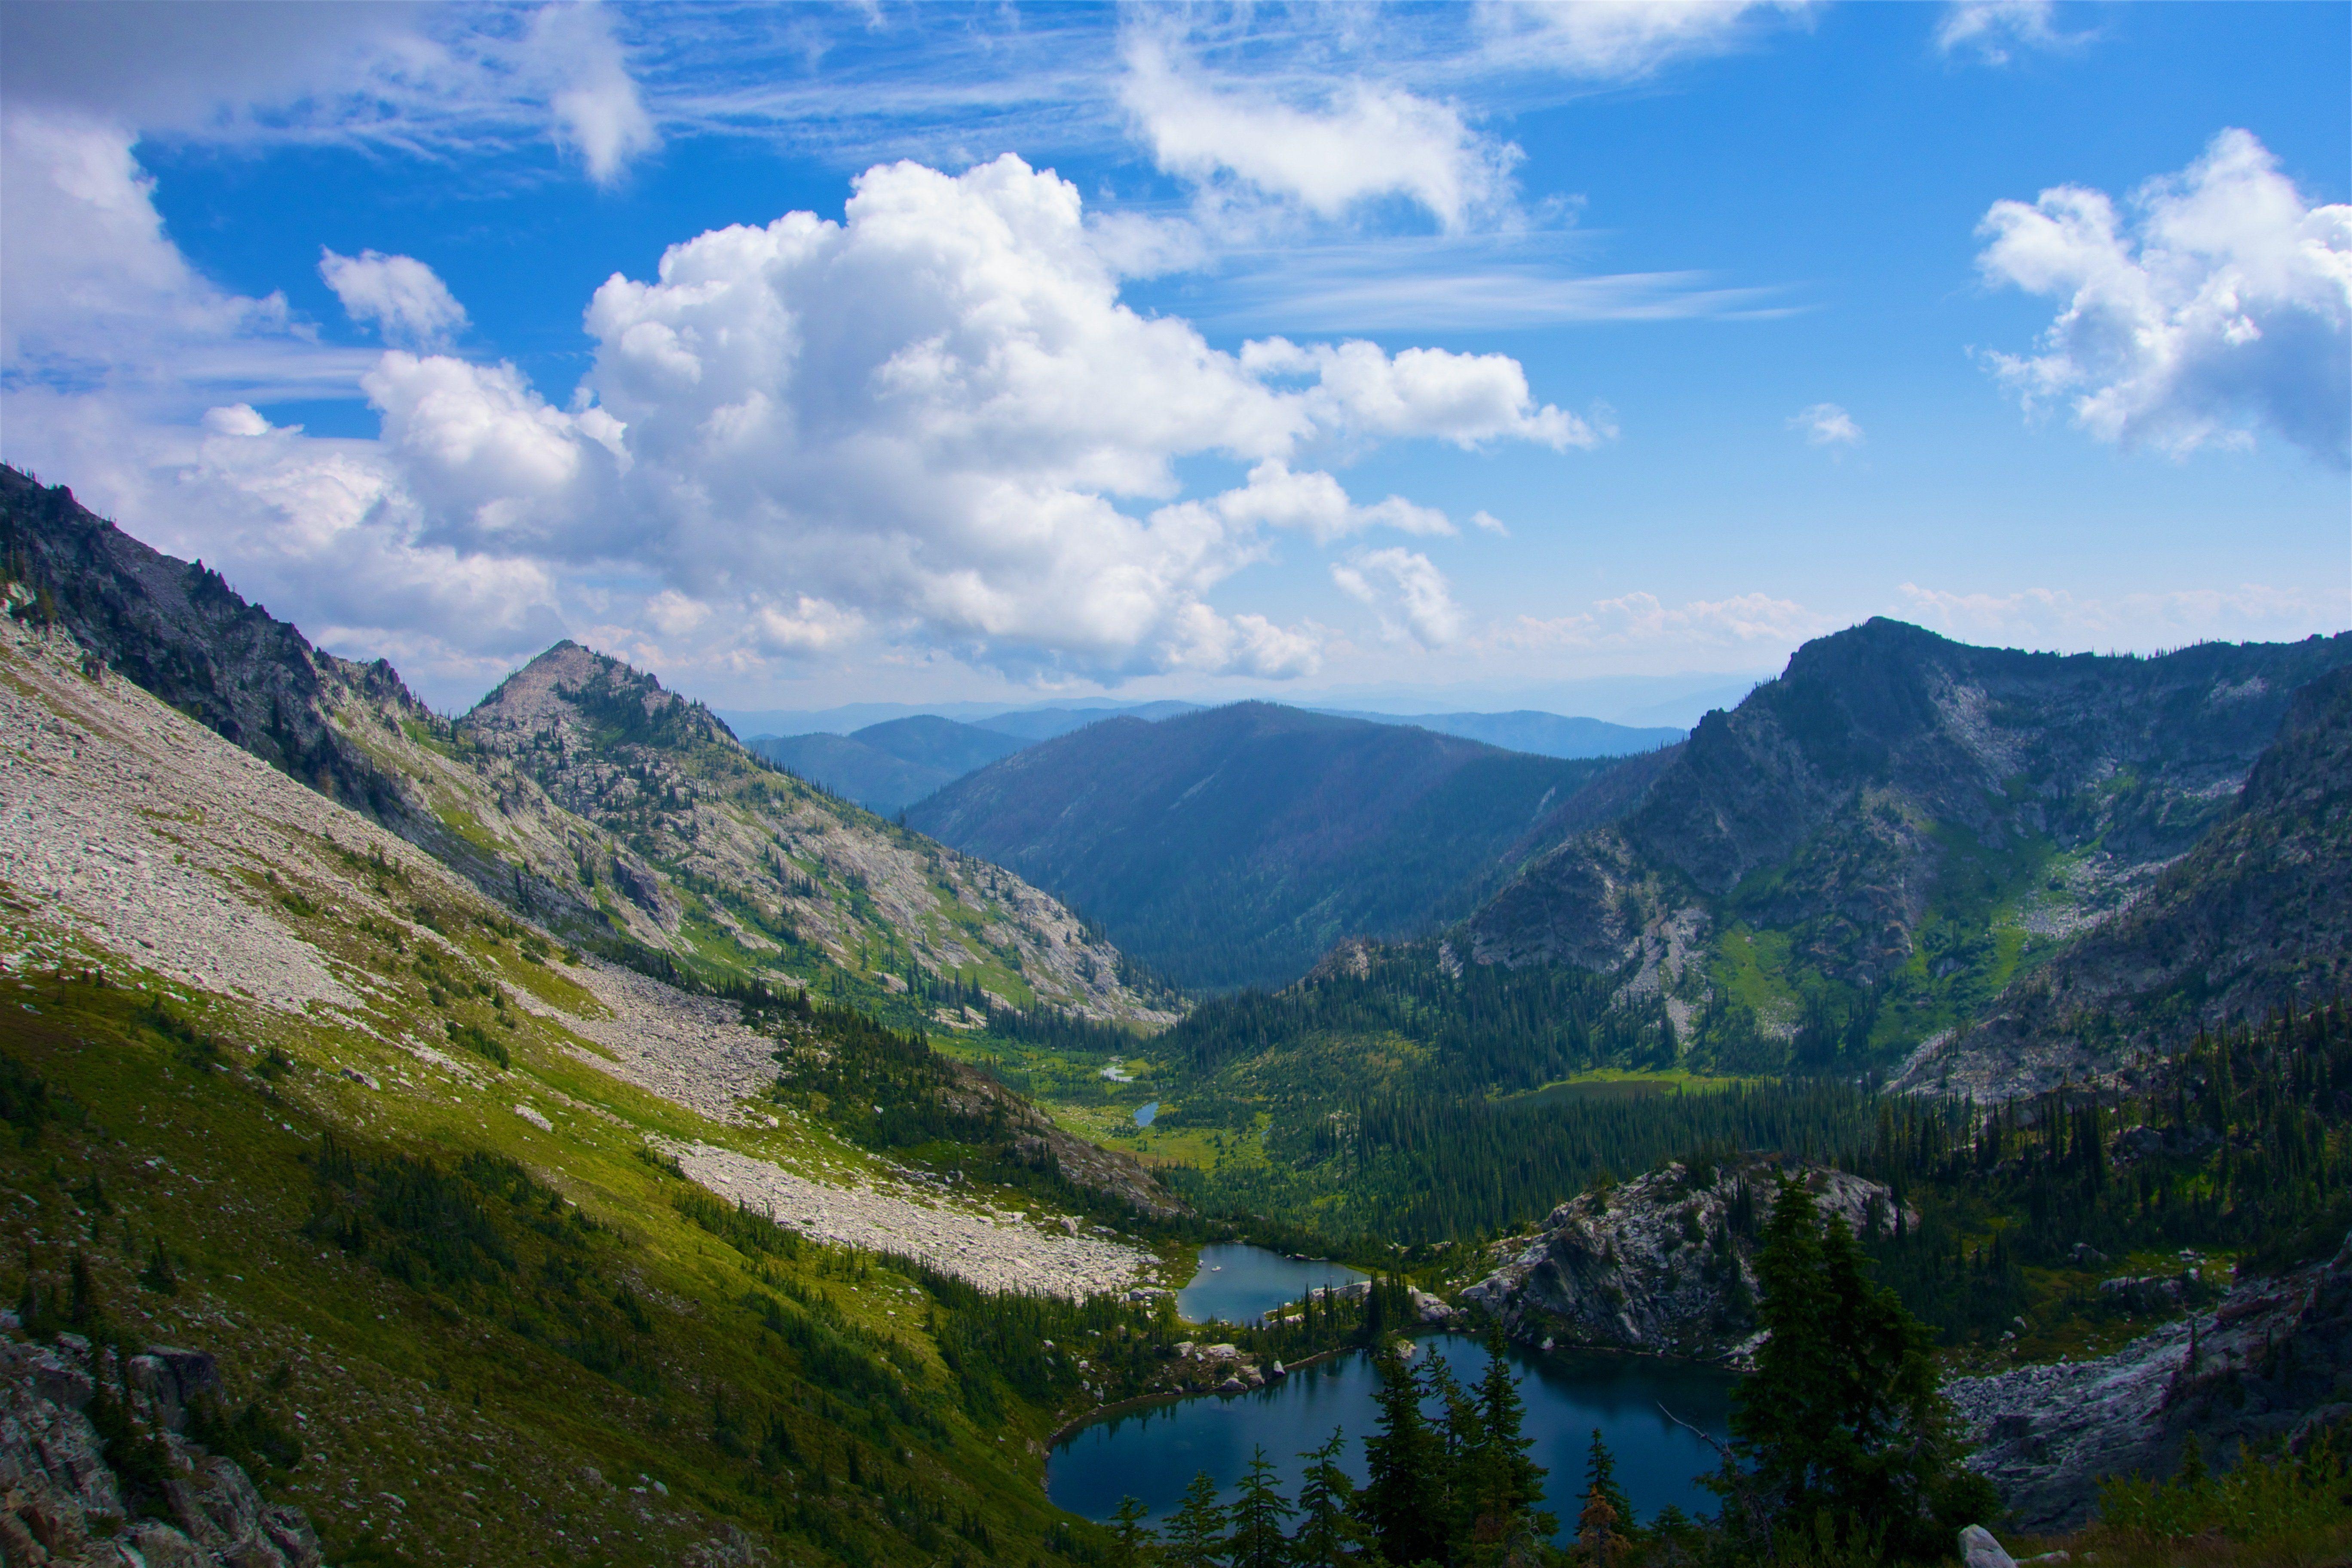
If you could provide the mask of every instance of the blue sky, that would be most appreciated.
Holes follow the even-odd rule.
[[[1097,694],[1592,707],[1601,679],[1769,671],[1806,637],[1890,613],[1979,642],[2101,650],[2336,631],[2352,618],[2352,8],[2337,5],[1650,5],[1169,8],[205,5],[0,9],[7,201],[0,210],[0,449],[166,549],[202,557],[339,653],[390,656],[432,700],[459,706],[559,635],[579,637],[733,710]]]

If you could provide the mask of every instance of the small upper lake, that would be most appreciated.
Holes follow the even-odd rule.
[[[1179,1315],[1189,1322],[1256,1324],[1268,1310],[1302,1299],[1311,1289],[1333,1288],[1367,1278],[1363,1273],[1337,1264],[1294,1259],[1263,1247],[1240,1244],[1222,1244],[1202,1247],[1194,1278],[1177,1296]]]
[[[1047,1492],[1055,1505],[1095,1521],[1108,1520],[1124,1496],[1136,1495],[1156,1523],[1173,1512],[1194,1473],[1207,1471],[1229,1494],[1261,1444],[1276,1468],[1285,1494],[1295,1499],[1305,1466],[1298,1456],[1322,1444],[1336,1426],[1345,1433],[1344,1466],[1360,1484],[1366,1479],[1361,1440],[1375,1430],[1377,1373],[1366,1354],[1352,1352],[1308,1366],[1251,1394],[1187,1397],[1106,1418],[1079,1429],[1052,1453]],[[1733,1377],[1714,1370],[1641,1357],[1589,1352],[1543,1354],[1514,1348],[1509,1358],[1518,1373],[1533,1461],[1547,1468],[1544,1507],[1559,1519],[1561,1542],[1573,1538],[1591,1432],[1598,1427],[1615,1458],[1617,1478],[1643,1521],[1670,1503],[1694,1514],[1714,1514],[1717,1500],[1695,1483],[1717,1467],[1714,1452],[1659,1412],[1660,1403],[1719,1438],[1727,1432]],[[1459,1381],[1474,1385],[1488,1363],[1482,1344],[1465,1335],[1422,1339],[1418,1355],[1442,1354]]]

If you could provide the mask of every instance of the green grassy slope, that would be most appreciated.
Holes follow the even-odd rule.
[[[591,1037],[615,1022],[614,984],[399,840],[250,759],[110,674],[85,675],[70,643],[8,622],[0,666],[9,819],[0,831],[0,1291],[36,1327],[188,1345],[221,1358],[232,1406],[289,1438],[299,1463],[255,1462],[265,1493],[304,1504],[343,1562],[719,1563],[737,1531],[791,1563],[1029,1562],[1080,1552],[1086,1538],[1044,1501],[1041,1440],[1071,1415],[1159,1376],[1173,1321],[1147,1307],[987,1295],[911,1264],[802,1239],[685,1180],[664,1151],[701,1144],[842,1185],[889,1179],[890,1168],[821,1117],[759,1094],[770,1070],[753,1064],[740,1110],[698,1112],[626,1080],[628,1053]],[[989,1185],[989,1150],[943,1125],[925,1148],[973,1177],[942,1203],[1054,1214],[1051,1187]],[[820,1048],[835,1026],[820,1008],[765,1025]],[[309,1000],[262,1000],[305,975]],[[688,1042],[710,1015],[680,1013]]]

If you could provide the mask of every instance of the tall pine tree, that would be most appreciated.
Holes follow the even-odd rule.
[[[1274,1468],[1261,1445],[1254,1449],[1248,1470],[1240,1484],[1239,1495],[1229,1514],[1233,1528],[1228,1549],[1229,1568],[1285,1568],[1289,1553],[1284,1521],[1298,1510],[1276,1487]]]
[[[1997,1505],[1986,1482],[1958,1468],[1959,1449],[1931,1359],[1929,1334],[1891,1293],[1871,1282],[1861,1247],[1838,1215],[1823,1225],[1803,1184],[1790,1179],[1781,1184],[1755,1265],[1762,1292],[1758,1319],[1770,1335],[1758,1352],[1756,1372],[1737,1390],[1731,1426],[1747,1476],[1775,1528],[1811,1528],[1824,1514],[1858,1540],[1880,1542],[1891,1553],[1933,1554],[1969,1517]]]
[[[1379,1377],[1375,1431],[1364,1440],[1369,1480],[1358,1496],[1361,1515],[1381,1555],[1391,1564],[1407,1564],[1443,1560],[1446,1550],[1441,1480],[1443,1445],[1421,1413],[1424,1384],[1409,1360],[1395,1350],[1376,1352],[1375,1363]]]
[[[1336,1427],[1325,1444],[1298,1457],[1309,1462],[1302,1478],[1298,1504],[1300,1524],[1291,1544],[1292,1562],[1297,1568],[1347,1568],[1370,1562],[1370,1536],[1356,1516],[1357,1488],[1338,1459],[1345,1443],[1344,1434]]]
[[[1161,1562],[1169,1568],[1227,1568],[1225,1531],[1226,1514],[1217,1502],[1218,1489],[1213,1479],[1205,1470],[1197,1473],[1186,1489],[1178,1510],[1168,1521]]]

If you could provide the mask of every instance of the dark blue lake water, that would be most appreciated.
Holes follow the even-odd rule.
[[[1368,1277],[1362,1273],[1338,1264],[1295,1260],[1264,1247],[1239,1244],[1223,1244],[1202,1247],[1194,1278],[1177,1296],[1178,1313],[1187,1321],[1255,1324],[1266,1311],[1302,1299],[1309,1290],[1339,1286]]]
[[[1155,1100],[1138,1109],[1133,1114],[1133,1119],[1138,1127],[1150,1127],[1155,1120],[1160,1104]]]
[[[1125,1495],[1136,1495],[1157,1521],[1172,1513],[1192,1475],[1204,1469],[1229,1491],[1246,1468],[1254,1446],[1264,1445],[1294,1498],[1304,1466],[1297,1456],[1320,1445],[1336,1426],[1347,1435],[1346,1466],[1360,1483],[1364,1479],[1361,1439],[1374,1429],[1376,1373],[1360,1352],[1300,1369],[1280,1382],[1246,1394],[1194,1396],[1103,1419],[1075,1433],[1050,1456],[1048,1496],[1060,1508],[1097,1521],[1108,1519]],[[1659,1414],[1658,1402],[1719,1437],[1727,1431],[1733,1379],[1727,1373],[1644,1358],[1585,1352],[1541,1354],[1514,1350],[1534,1460],[1548,1468],[1545,1506],[1560,1519],[1562,1541],[1572,1536],[1591,1431],[1598,1426],[1616,1459],[1617,1478],[1644,1521],[1670,1502],[1694,1514],[1715,1512],[1716,1499],[1693,1482],[1717,1467],[1712,1450]],[[1453,1334],[1422,1340],[1420,1354],[1441,1353],[1460,1381],[1473,1384],[1486,1368],[1486,1352],[1475,1340]]]

